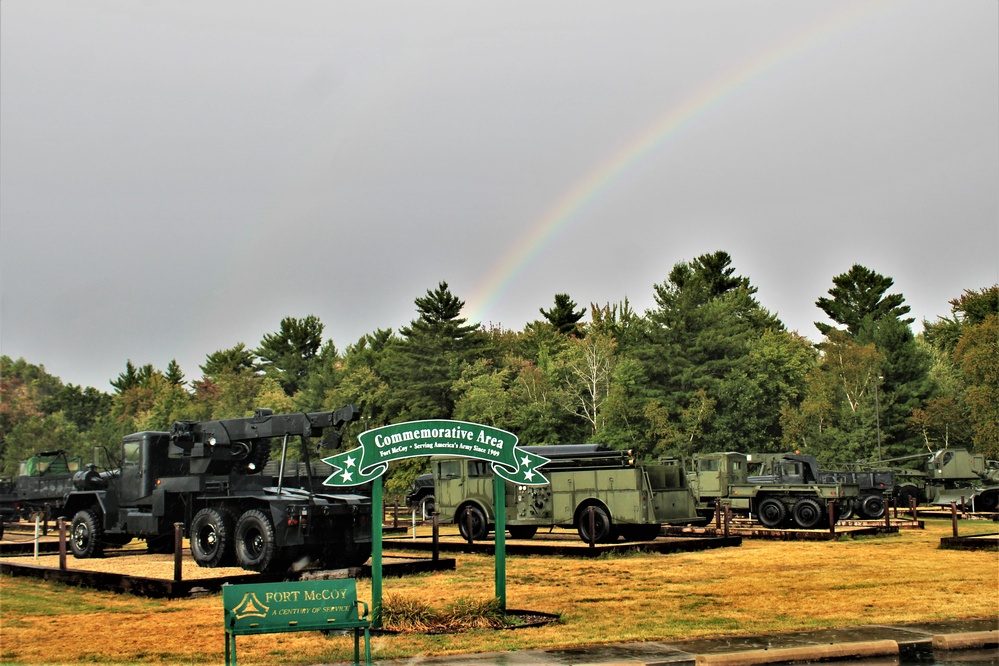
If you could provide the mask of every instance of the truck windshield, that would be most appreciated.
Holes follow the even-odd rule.
[[[698,466],[701,471],[718,471],[718,459],[703,459],[698,461]]]
[[[139,463],[139,442],[125,442],[123,445],[123,464],[126,466],[137,466]]]
[[[460,477],[460,461],[455,460],[453,461],[444,461],[439,464],[438,473],[438,479],[450,479]]]
[[[490,475],[489,465],[486,461],[472,460],[468,460],[468,477],[485,477]]]

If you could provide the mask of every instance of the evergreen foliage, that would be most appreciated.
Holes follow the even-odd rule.
[[[575,311],[577,305],[566,293],[557,293],[554,298],[554,305],[550,310],[538,309],[545,318],[561,335],[577,335],[581,333],[579,323],[585,314],[585,310]]]

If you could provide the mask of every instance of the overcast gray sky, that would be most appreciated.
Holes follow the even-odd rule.
[[[563,291],[581,305],[629,300],[639,312],[654,306],[652,285],[663,282],[674,264],[721,248],[759,290],[758,299],[792,329],[817,340],[815,303],[854,262],[892,277],[918,321],[949,314],[950,298],[999,282],[999,4],[990,0],[854,2],[738,1],[324,2],[2,0],[0,21],[0,353],[41,365],[64,381],[106,389],[128,360],[162,369],[175,357],[190,380],[208,353],[243,342],[253,348],[287,316],[317,315],[340,350],[375,328],[398,328],[416,317],[414,299],[446,280],[472,321],[520,330]]]

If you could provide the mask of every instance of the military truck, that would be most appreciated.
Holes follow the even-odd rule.
[[[782,479],[748,476],[748,455],[732,452],[696,454],[693,458],[693,467],[688,476],[697,501],[697,509],[703,516],[710,516],[719,501],[729,506],[734,513],[755,516],[763,526],[770,528],[789,526],[805,529],[813,529],[828,522],[828,501],[834,500],[837,506],[853,502],[859,495],[858,486],[835,483],[821,483],[815,478],[803,479],[800,483]]]
[[[19,463],[19,472],[16,480],[0,484],[0,518],[7,522],[15,522],[19,520],[28,520],[36,511],[57,516],[66,496],[73,488],[72,477],[83,468],[82,458],[68,456],[67,452],[61,449],[40,452]]]
[[[948,506],[953,502],[975,511],[994,512],[999,508],[999,462],[985,459],[983,454],[972,453],[962,448],[945,448],[934,452],[884,460],[877,463],[872,461],[865,464],[866,468],[879,469],[886,463],[896,463],[915,460],[924,460],[923,469],[914,469],[902,466],[895,466],[890,468],[895,478],[894,494],[900,505],[907,506],[912,500],[933,505]]]
[[[537,486],[515,486],[507,481],[505,521],[513,539],[530,539],[542,528],[562,527],[575,529],[584,542],[607,543],[622,537],[627,540],[652,540],[660,534],[662,524],[684,524],[700,521],[681,461],[671,460],[649,465],[637,465],[630,451],[617,451],[593,444],[518,447],[551,460],[539,470],[550,483]],[[436,455],[431,461],[435,505],[442,521],[456,523],[463,538],[474,541],[484,539],[495,525],[493,472],[488,461]],[[589,507],[593,508],[592,531]]]
[[[756,482],[802,484],[814,482],[833,484],[856,485],[858,489],[858,496],[837,503],[839,518],[844,519],[854,516],[864,519],[879,519],[884,516],[886,508],[885,495],[891,493],[894,483],[894,475],[890,470],[868,471],[839,471],[820,468],[815,456],[793,453],[769,453],[765,454],[747,454],[749,481]]]
[[[350,405],[334,412],[277,414],[259,408],[253,417],[197,422],[175,422],[169,432],[146,431],[124,436],[117,468],[99,473],[93,463],[74,477],[74,490],[67,495],[62,513],[72,517],[69,536],[73,555],[78,558],[99,557],[107,545],[122,545],[135,538],[145,539],[152,552],[173,552],[175,523],[181,523],[195,561],[202,567],[238,566],[257,572],[278,571],[294,562],[320,561],[328,567],[360,566],[371,552],[371,500],[359,494],[326,494],[315,491],[330,470],[315,475],[309,456],[310,440],[326,434],[320,445],[339,446],[343,426],[357,418],[357,408]],[[288,445],[291,437],[299,437],[305,473],[289,476]],[[282,442],[277,474],[268,463],[274,438]]]
[[[434,482],[433,475],[428,473],[419,475],[413,481],[405,497],[406,504],[412,509],[419,509],[424,519],[431,515],[435,510],[434,487]]]

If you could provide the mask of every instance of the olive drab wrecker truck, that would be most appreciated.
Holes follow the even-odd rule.
[[[169,432],[146,431],[124,436],[118,467],[98,473],[96,463],[74,476],[74,490],[68,494],[61,515],[72,516],[69,534],[71,550],[77,558],[99,557],[106,546],[123,545],[135,538],[144,539],[152,552],[174,552],[176,522],[189,538],[192,557],[202,567],[236,566],[260,572],[281,570],[293,562],[318,561],[330,568],[361,566],[371,553],[371,498],[356,494],[329,494],[321,492],[321,479],[330,473],[327,465],[321,473],[313,473],[308,452],[313,438],[324,437],[317,446],[339,447],[342,427],[358,417],[358,408],[350,405],[333,412],[277,414],[259,408],[253,417],[194,422],[175,422]],[[289,439],[300,438],[302,461],[288,461]],[[268,462],[272,448],[280,442],[281,459]]]
[[[734,513],[756,517],[765,528],[777,528],[787,526],[809,529],[818,527],[829,519],[828,504],[832,499],[838,507],[852,503],[859,494],[859,488],[855,485],[819,482],[815,469],[807,469],[807,475],[803,480],[749,476],[747,454],[731,452],[697,454],[693,458],[693,468],[689,474],[691,486],[697,498],[697,509],[703,516],[710,516],[718,502],[728,505]],[[837,512],[833,519],[840,518]]]
[[[656,539],[663,524],[684,524],[700,522],[682,465],[676,459],[648,465],[636,464],[631,452],[612,450],[593,444],[517,447],[550,459],[539,471],[550,481],[547,485],[520,486],[507,482],[505,524],[513,539],[530,539],[542,528],[562,527],[575,528],[583,541],[598,543],[612,542],[621,536],[630,541]],[[436,456],[430,459],[435,493],[431,499],[443,522],[456,523],[463,538],[481,541],[494,527],[493,472],[488,462],[460,457]]]

